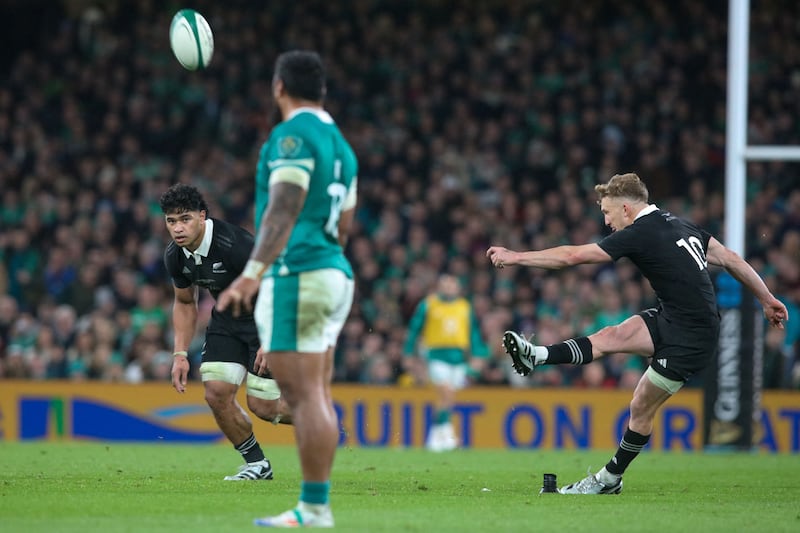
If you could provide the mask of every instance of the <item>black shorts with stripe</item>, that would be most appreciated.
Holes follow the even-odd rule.
[[[689,377],[705,368],[710,362],[718,347],[719,331],[719,321],[713,321],[707,324],[697,324],[690,326],[676,323],[666,318],[661,307],[643,310],[639,314],[643,319],[650,333],[654,347],[654,354],[651,359],[650,366],[659,374],[672,380],[685,382]]]

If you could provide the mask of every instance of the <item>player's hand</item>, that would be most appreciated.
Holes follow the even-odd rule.
[[[267,374],[268,370],[268,363],[266,355],[266,351],[264,351],[262,347],[259,347],[255,358],[254,365],[254,370],[257,376],[263,376]]]
[[[172,382],[173,386],[177,392],[181,393],[185,392],[190,365],[187,357],[179,355],[173,356],[173,362],[171,372]]]
[[[515,264],[516,253],[503,247],[493,246],[487,250],[486,255],[490,260],[494,266],[501,269],[507,266]]]
[[[784,329],[784,325],[783,323],[789,319],[788,315],[788,311],[784,304],[774,297],[772,299],[763,305],[764,310],[764,314],[770,325],[779,329]]]
[[[219,295],[216,306],[217,310],[223,311],[229,307],[231,308],[233,316],[237,317],[243,313],[252,311],[254,297],[258,291],[260,282],[258,280],[244,277],[240,275]]]

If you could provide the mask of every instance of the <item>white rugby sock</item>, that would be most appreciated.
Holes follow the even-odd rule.
[[[544,346],[533,346],[534,364],[539,365],[544,364],[547,359],[549,352],[548,348]]]
[[[598,480],[606,485],[612,485],[616,484],[618,480],[621,476],[613,474],[607,471],[608,470],[604,467],[595,475]]]

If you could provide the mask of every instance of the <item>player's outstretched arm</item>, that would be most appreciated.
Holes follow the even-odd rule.
[[[576,246],[570,245],[556,247],[538,251],[516,252],[503,247],[493,246],[487,250],[486,255],[495,267],[502,268],[506,266],[517,265],[547,269],[559,269],[574,265],[608,262],[613,259],[601,248],[595,243]]]
[[[764,314],[771,325],[780,329],[784,328],[783,322],[789,320],[787,307],[775,297],[755,270],[743,259],[737,253],[721,244],[718,240],[712,237],[709,242],[707,254],[707,260],[711,264],[723,267],[727,272],[751,291],[763,306]]]

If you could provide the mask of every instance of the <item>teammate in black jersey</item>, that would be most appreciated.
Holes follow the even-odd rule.
[[[172,241],[166,248],[164,262],[174,284],[173,320],[174,338],[174,359],[172,369],[172,384],[180,394],[185,391],[189,369],[188,350],[196,329],[198,288],[207,288],[214,298],[240,274],[249,257],[254,241],[253,236],[244,229],[221,220],[209,218],[207,204],[198,190],[192,186],[177,183],[160,197],[160,204]],[[207,328],[199,372],[204,385],[206,400],[220,429],[242,455],[246,463],[236,475],[225,476],[225,480],[246,480],[273,479],[272,469],[253,433],[251,419],[236,400],[237,390],[246,378],[248,408],[261,419],[275,423],[291,423],[291,417],[276,382],[269,376],[260,376],[253,373],[257,357],[261,357],[257,330],[252,312],[234,317],[230,311],[221,312],[214,308]]]
[[[685,383],[690,376],[705,367],[715,351],[719,334],[719,315],[713,285],[708,272],[708,264],[722,267],[752,292],[762,304],[765,317],[772,326],[781,328],[788,315],[786,307],[774,297],[759,276],[748,263],[709,234],[693,224],[649,204],[647,188],[635,173],[614,175],[609,182],[595,187],[606,223],[614,232],[598,243],[575,246],[561,246],[539,251],[516,252],[495,245],[487,250],[487,256],[495,267],[518,265],[555,269],[576,265],[615,261],[623,256],[629,258],[650,282],[659,300],[659,307],[643,311],[615,326],[607,327],[587,337],[579,337],[549,346],[536,346],[515,332],[504,333],[503,344],[517,372],[526,376],[541,364],[589,364],[592,360],[614,353],[642,354],[651,358],[649,367],[635,388],[630,406],[630,421],[616,453],[600,471],[559,490],[562,494],[616,494],[622,491],[622,473],[649,441],[655,415],[660,406]]]

